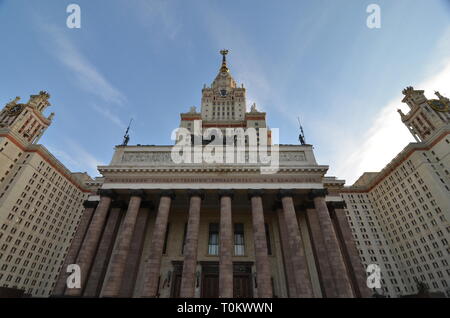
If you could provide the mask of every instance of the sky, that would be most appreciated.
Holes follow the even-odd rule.
[[[433,98],[435,89],[450,97],[450,0],[301,0],[266,1],[164,0],[80,0],[74,1],[52,0],[0,0],[0,103],[5,104],[18,95],[27,102],[29,95],[45,90],[51,94],[51,105],[45,113],[56,112],[55,119],[40,142],[72,171],[88,172],[92,177],[100,175],[95,167],[110,163],[115,146],[121,143],[128,121],[133,118],[129,144],[158,145],[172,145],[171,133],[179,124],[179,113],[188,111],[191,106],[200,106],[201,90],[204,84],[210,85],[217,73],[221,62],[220,49],[229,49],[228,65],[235,80],[246,87],[248,109],[253,102],[266,113],[270,128],[280,128],[280,144],[298,144],[298,115],[301,119],[307,142],[314,145],[317,163],[330,166],[328,173],[351,184],[364,172],[380,170],[413,139],[400,120],[397,109],[408,109],[401,101],[403,88],[410,86],[425,90],[426,97]],[[81,29],[67,28],[67,5],[77,3],[81,9]],[[367,28],[367,8],[372,3],[380,7],[381,28]]]

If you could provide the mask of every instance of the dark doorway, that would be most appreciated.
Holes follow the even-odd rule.
[[[233,298],[253,298],[253,293],[252,274],[251,270],[253,263],[249,262],[235,262],[233,265],[234,272],[233,276]]]
[[[253,263],[251,262],[235,262],[233,265],[233,298],[253,298],[253,293],[252,274],[251,270]],[[201,262],[202,268],[201,295],[202,298],[219,298],[219,262]]]
[[[219,298],[219,262],[201,262],[202,268],[201,292],[201,298]]]
[[[183,262],[175,261],[172,262],[174,268],[172,276],[171,299],[172,298],[178,298],[180,297],[180,293],[182,274]]]

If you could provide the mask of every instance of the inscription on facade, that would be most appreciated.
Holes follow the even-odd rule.
[[[258,178],[252,177],[247,178],[243,177],[237,178],[206,177],[202,178],[188,177],[165,177],[143,178],[125,178],[121,177],[115,178],[110,177],[105,179],[105,183],[319,183],[322,181],[321,177],[309,177],[304,177],[287,178],[275,177],[262,177]]]
[[[142,163],[164,165],[174,165],[173,161],[172,161],[170,152],[125,152],[122,157],[121,163]],[[279,158],[280,162],[306,162],[306,157],[305,152],[301,151],[297,152],[291,152],[279,152]],[[253,164],[248,162],[249,160],[249,156],[248,151],[245,155],[245,164]],[[209,164],[204,162],[203,164]]]

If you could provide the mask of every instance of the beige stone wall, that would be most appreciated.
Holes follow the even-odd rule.
[[[59,272],[63,260],[78,224],[83,207],[82,202],[87,198],[87,193],[82,191],[51,165],[37,152],[25,152],[11,171],[10,178],[0,184],[0,285],[23,289],[34,296],[45,297],[49,295]]]
[[[406,160],[401,157],[394,159],[400,163],[373,187],[370,182],[366,186],[367,190],[355,189],[355,193],[351,192],[352,187],[342,196],[347,203],[347,211],[351,226],[364,264],[377,263],[381,266],[385,293],[393,297],[417,292],[415,278],[426,283],[432,291],[440,291],[450,296],[450,261],[448,257],[450,250],[450,136],[445,134],[428,149],[417,149]]]
[[[0,137],[0,186],[3,181],[7,179],[11,172],[14,167],[15,163],[19,160],[21,155],[22,155],[23,151],[9,139],[5,137]]]

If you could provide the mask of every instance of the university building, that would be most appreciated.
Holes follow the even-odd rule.
[[[42,114],[49,105],[49,93],[41,92],[37,95],[32,95],[27,103],[21,104],[18,97],[3,108],[0,113],[0,294],[11,292],[20,295],[18,291],[35,297],[48,297],[53,289],[59,272],[84,208],[83,203],[91,191],[86,182],[92,180],[86,173],[71,173],[43,146],[36,143],[51,123],[53,112],[48,118]]]
[[[342,196],[347,204],[346,212],[362,262],[366,266],[377,263],[381,268],[382,280],[382,288],[377,292],[392,297],[399,297],[418,293],[417,286],[422,285],[432,292],[450,297],[450,160],[450,101],[436,91],[437,99],[428,100],[424,95],[424,91],[408,87],[403,91],[404,97],[403,101],[411,110],[406,114],[399,110],[401,119],[417,141],[405,147],[384,169],[377,173],[369,172],[365,173],[351,186],[343,189]]]
[[[257,110],[256,104],[247,112],[245,87],[236,84],[227,65],[226,51],[222,51],[223,58],[218,74],[211,86],[202,89],[201,109],[198,113],[194,106],[186,113],[182,113],[180,127],[192,137],[185,145],[196,144],[195,139],[200,138],[199,145],[192,153],[205,151],[215,139],[196,135],[196,126],[202,132],[211,127],[224,132],[228,128],[254,129],[257,145],[268,143],[272,160],[276,154],[279,160],[276,166],[268,165],[259,158],[257,162],[250,160],[255,151],[260,155],[259,147],[252,148],[246,138],[245,162],[211,162],[207,160],[175,162],[173,155],[173,145],[165,146],[127,145],[128,140],[116,147],[110,165],[98,167],[102,177],[98,194],[89,196],[82,218],[52,294],[56,297],[312,297],[370,297],[373,293],[366,287],[366,276],[347,220],[341,193],[344,181],[325,176],[329,166],[316,163],[312,145],[277,145],[266,125],[266,114]],[[70,264],[78,264],[80,271],[80,288],[65,284],[72,274],[66,271]],[[229,140],[222,143],[229,145]]]

